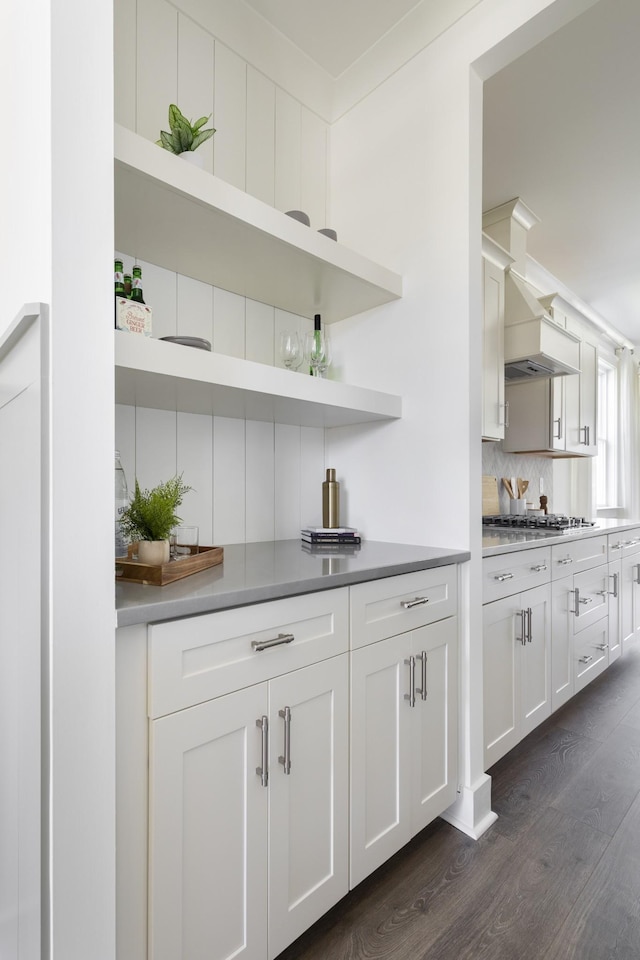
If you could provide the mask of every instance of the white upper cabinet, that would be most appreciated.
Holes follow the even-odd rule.
[[[504,316],[505,294],[505,269],[512,262],[512,258],[502,247],[484,233],[482,239],[483,265],[483,412],[482,438],[488,440],[499,440],[504,438],[506,416],[504,366]]]

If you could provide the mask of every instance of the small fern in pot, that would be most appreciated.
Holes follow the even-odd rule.
[[[161,563],[169,561],[169,537],[173,528],[181,522],[181,518],[176,512],[184,497],[192,488],[183,483],[181,474],[149,490],[141,490],[137,478],[135,484],[135,493],[127,509],[123,511],[120,520],[124,536],[131,541],[138,541],[138,557],[141,561],[149,563]]]

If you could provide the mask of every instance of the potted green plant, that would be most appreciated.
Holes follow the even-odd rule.
[[[154,564],[163,563],[169,561],[169,538],[171,530],[182,521],[175,511],[181,505],[184,495],[193,488],[183,483],[181,474],[149,490],[141,490],[137,478],[135,484],[135,494],[128,507],[122,512],[120,520],[124,536],[131,541],[138,541],[138,557],[142,562]]]
[[[202,129],[212,116],[202,116],[195,123],[187,119],[175,104],[171,104],[168,113],[170,132],[162,130],[160,134],[160,138],[156,143],[173,154],[180,155],[189,160],[193,159],[193,153],[198,147],[212,137],[215,132],[215,128]]]

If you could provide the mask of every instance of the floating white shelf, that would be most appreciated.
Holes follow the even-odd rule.
[[[115,390],[117,403],[160,409],[297,425],[328,427],[400,418],[402,401],[399,397],[328,380],[324,380],[283,369],[115,330]]]
[[[115,244],[119,251],[307,318],[320,313],[327,324],[402,297],[402,277],[303,225],[265,203],[179,158],[118,124],[115,129]]]

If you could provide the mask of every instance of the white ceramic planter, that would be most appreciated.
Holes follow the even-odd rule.
[[[168,562],[170,557],[169,540],[149,541],[140,540],[138,544],[138,559],[144,563],[156,565]]]
[[[180,157],[189,163],[202,169],[205,167],[205,154],[197,151],[185,151],[179,155]]]

